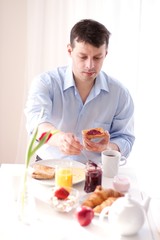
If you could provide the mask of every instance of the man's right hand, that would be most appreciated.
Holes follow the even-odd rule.
[[[78,139],[73,133],[65,133],[60,131],[51,137],[48,142],[49,145],[53,145],[58,147],[60,151],[67,155],[77,155],[81,154],[81,152],[83,148],[83,146]]]
[[[60,151],[67,155],[80,155],[83,148],[83,146],[78,139],[73,133],[67,133],[60,131],[56,132],[58,133],[52,135],[46,143],[52,146],[58,147]],[[54,126],[49,123],[41,123],[38,128],[38,137],[39,137],[45,132],[51,131],[55,131],[57,130]]]

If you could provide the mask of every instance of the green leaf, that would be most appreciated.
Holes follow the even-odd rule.
[[[32,150],[35,140],[36,142],[36,138],[38,131],[38,126],[33,133],[29,142],[26,153],[26,160],[25,161],[26,167],[28,167],[30,160],[32,156],[31,152],[32,154]]]
[[[38,130],[38,125],[40,121],[40,120],[42,117],[44,112],[44,108],[42,107],[37,123],[37,124],[33,132],[30,140],[26,150],[25,164],[26,168],[28,168],[31,158],[40,147],[44,144],[45,144],[45,143],[48,138],[51,132],[52,134],[53,135],[59,132],[59,130],[52,131],[48,131],[37,144],[34,148],[34,144],[35,144],[37,138]]]
[[[49,136],[51,131],[48,131],[45,135],[39,142],[36,146],[31,152],[31,156],[33,156],[36,151],[45,143]]]

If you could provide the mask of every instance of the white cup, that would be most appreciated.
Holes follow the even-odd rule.
[[[124,157],[122,157],[120,152],[115,150],[106,150],[101,153],[101,158],[102,164],[103,174],[105,177],[112,178],[118,174],[119,166],[125,165],[127,161],[128,160]]]

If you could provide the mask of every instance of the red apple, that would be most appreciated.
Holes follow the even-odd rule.
[[[92,208],[84,206],[79,206],[76,210],[76,217],[81,226],[86,226],[90,224],[94,216],[94,212]]]

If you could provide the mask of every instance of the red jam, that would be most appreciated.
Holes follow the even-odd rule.
[[[101,166],[99,166],[90,160],[89,160],[86,165],[85,182],[84,191],[88,193],[91,192],[93,192],[98,185],[101,185],[102,181],[102,171]]]
[[[94,130],[90,130],[86,133],[89,135],[92,135],[101,134],[101,132],[97,130],[93,129]]]

